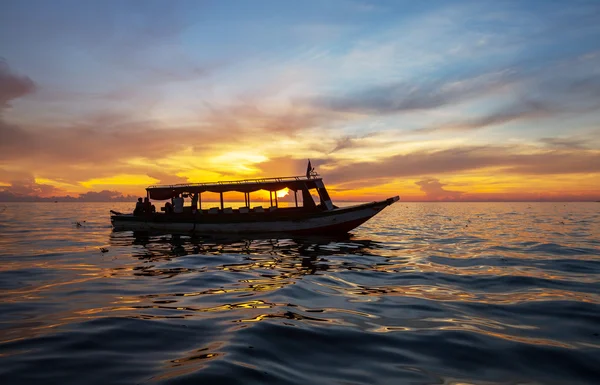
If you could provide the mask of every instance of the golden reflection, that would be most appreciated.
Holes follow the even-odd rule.
[[[577,349],[576,345],[549,339],[529,337],[517,336],[481,328],[469,322],[464,322],[464,320],[445,320],[425,319],[423,323],[438,323],[442,322],[451,323],[451,326],[412,327],[398,326],[391,326],[379,325],[368,330],[377,333],[400,332],[415,332],[439,330],[450,331],[472,332],[488,336],[516,342],[528,344],[551,346],[556,347],[572,349]],[[537,329],[534,327],[525,327],[528,329]]]
[[[446,286],[415,285],[401,286],[392,286],[372,287],[352,284],[356,287],[351,288],[338,286],[321,282],[313,282],[316,284],[347,295],[360,296],[400,296],[422,298],[430,300],[452,302],[472,302],[494,304],[517,304],[523,302],[548,301],[561,301],[568,300],[596,304],[600,304],[600,295],[596,294],[555,289],[533,289],[528,291],[504,293],[475,293]]]
[[[0,266],[0,271],[27,269],[57,270],[53,276],[42,283],[1,291],[0,298],[3,302],[24,302],[54,296],[70,299],[54,310],[3,331],[2,342],[13,341],[54,332],[56,328],[75,322],[115,316],[151,320],[223,317],[237,325],[265,321],[288,321],[359,327],[373,327],[368,330],[376,333],[430,330],[461,330],[522,343],[546,345],[567,348],[588,347],[593,344],[512,335],[510,331],[528,332],[537,326],[500,322],[482,318],[453,316],[419,319],[419,325],[376,325],[378,315],[366,313],[359,303],[357,309],[327,308],[313,309],[288,303],[269,301],[279,295],[278,289],[290,288],[303,281],[326,290],[311,289],[317,295],[337,296],[348,302],[366,302],[394,296],[442,302],[471,303],[510,305],[540,301],[572,301],[600,305],[600,294],[542,288],[498,293],[465,289],[440,283],[401,285],[378,285],[369,283],[389,283],[387,276],[418,272],[421,277],[437,273],[452,276],[510,276],[594,283],[593,276],[545,270],[537,267],[477,265],[457,268],[418,257],[431,249],[431,245],[423,245],[413,242],[405,250],[406,243],[399,242],[392,247],[371,240],[343,239],[314,240],[310,239],[264,240],[233,239],[223,240],[156,235],[111,234],[110,248],[121,254],[117,262],[98,256],[80,263],[56,263],[19,261]],[[224,353],[215,348],[194,350],[168,362],[172,369],[186,371],[188,367],[217,358]],[[460,256],[469,254],[465,245],[456,244],[451,247],[437,244],[438,250],[448,248]],[[198,285],[192,279],[205,277],[204,273],[218,275],[220,282],[203,281]],[[390,273],[379,282],[367,273]],[[347,321],[345,314],[363,318],[354,325]],[[361,273],[360,284],[352,281]],[[91,297],[87,291],[100,293]],[[351,272],[347,276],[338,272]]]
[[[541,279],[571,281],[572,282],[597,283],[600,281],[589,274],[566,273],[555,271],[543,270],[532,267],[514,266],[492,266],[484,265],[465,267],[456,267],[430,262],[422,262],[418,260],[407,263],[383,265],[373,267],[373,270],[388,272],[395,272],[400,269],[407,272],[414,271],[425,273],[440,273],[459,276],[497,276],[528,277]]]
[[[221,349],[224,343],[222,342],[216,342],[205,347],[188,352],[181,357],[170,360],[166,362],[166,370],[160,374],[152,378],[152,380],[164,380],[184,375],[195,372],[208,364],[209,361],[218,357],[224,356],[224,353],[214,351]]]
[[[318,322],[328,323],[340,325],[347,325],[347,323],[343,321],[336,319],[325,319],[307,316],[296,313],[294,312],[288,311],[286,312],[270,314],[261,314],[255,317],[251,318],[237,320],[236,322],[259,322],[265,320],[265,319],[278,318],[293,320],[309,321]]]
[[[84,283],[93,280],[98,279],[103,277],[99,276],[93,276],[87,278],[77,279],[73,279],[68,281],[58,282],[50,284],[41,285],[27,290],[18,289],[12,290],[3,290],[2,294],[0,295],[0,299],[4,302],[19,302],[23,299],[38,299],[43,297],[30,295],[36,293],[41,293],[46,291],[49,289],[53,289],[61,286],[65,286]],[[22,295],[22,297],[18,296]]]
[[[280,306],[284,306],[284,304],[269,303],[261,300],[253,300],[244,302],[207,307],[179,306],[169,306],[161,304],[126,306],[115,306],[87,309],[75,312],[75,314],[83,315],[100,314],[98,313],[112,312],[135,311],[142,309],[157,309],[194,312],[219,312],[240,309],[257,309],[270,308]],[[129,303],[134,302],[143,303],[142,299],[132,300],[130,299],[123,301]],[[115,300],[114,304],[118,304],[120,302]]]

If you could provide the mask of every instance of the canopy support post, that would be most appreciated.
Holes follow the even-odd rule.
[[[270,204],[271,208],[273,206],[273,202],[272,191],[269,191],[270,195]]]
[[[220,202],[221,210],[225,209],[224,208],[223,193],[224,192],[220,192]]]
[[[278,207],[278,201],[277,192],[275,192],[275,207]]]
[[[297,190],[294,190],[295,202],[295,206],[298,207],[297,192]]]

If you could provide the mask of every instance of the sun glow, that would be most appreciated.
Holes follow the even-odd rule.
[[[282,198],[288,195],[289,191],[289,189],[287,188],[285,188],[282,190],[277,191],[277,196],[278,198]]]

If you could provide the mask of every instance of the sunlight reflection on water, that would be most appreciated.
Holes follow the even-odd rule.
[[[147,381],[190,382],[297,383],[518,383],[592,383],[600,366],[600,214],[596,203],[424,203],[397,203],[345,237],[277,239],[210,238],[111,231],[108,209],[127,211],[129,204],[9,204],[1,214],[0,262],[0,383],[82,383],[127,383]]]

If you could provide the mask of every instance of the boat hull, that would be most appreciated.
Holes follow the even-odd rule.
[[[290,216],[267,213],[251,216],[247,214],[202,214],[195,217],[180,217],[176,214],[172,215],[156,214],[152,217],[134,216],[130,214],[116,214],[111,216],[111,221],[115,230],[152,231],[199,234],[246,234],[269,233],[304,234],[334,234],[345,233],[361,225],[389,205],[399,200],[398,196],[386,200],[359,205],[318,212],[308,212],[303,214]],[[283,213],[285,209],[281,209]]]

